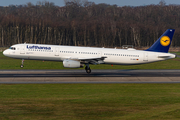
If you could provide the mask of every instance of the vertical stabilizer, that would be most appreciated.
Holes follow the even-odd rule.
[[[176,29],[168,29],[167,31],[166,29],[166,33],[165,31],[162,36],[148,49],[146,51],[161,52],[169,53],[168,52],[169,48],[171,44],[172,40],[175,30]]]

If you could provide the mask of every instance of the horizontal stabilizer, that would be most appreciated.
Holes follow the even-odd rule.
[[[158,58],[169,58],[171,56],[158,56]]]

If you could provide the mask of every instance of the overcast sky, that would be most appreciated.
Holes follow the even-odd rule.
[[[119,6],[140,6],[144,5],[157,4],[161,1],[159,0],[87,0],[89,1],[97,3],[95,4],[104,3],[113,5],[115,4]],[[36,5],[37,1],[43,1],[45,0],[1,0],[0,5],[1,6],[17,5],[23,5],[28,3],[29,2],[34,3],[32,4]],[[46,1],[53,2],[55,5],[60,6],[64,6],[64,0],[46,0]],[[165,0],[166,4],[167,5],[172,4],[176,4],[180,5],[180,0]]]

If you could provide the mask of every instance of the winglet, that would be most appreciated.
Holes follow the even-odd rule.
[[[166,33],[165,31],[162,36],[148,49],[146,51],[161,52],[169,53],[168,52],[169,48],[171,44],[172,40],[175,30],[176,29],[168,29],[167,31],[166,29]]]

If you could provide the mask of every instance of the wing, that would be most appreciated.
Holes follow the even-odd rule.
[[[85,63],[93,64],[97,65],[98,64],[103,64],[104,63],[104,59],[108,57],[96,57],[94,58],[78,58],[79,60]]]
[[[108,57],[88,57],[90,58],[86,57],[82,58],[78,58],[66,57],[65,59],[73,60],[78,61],[79,61],[84,64],[92,64],[96,65],[99,64],[103,64],[104,63],[104,59]]]

